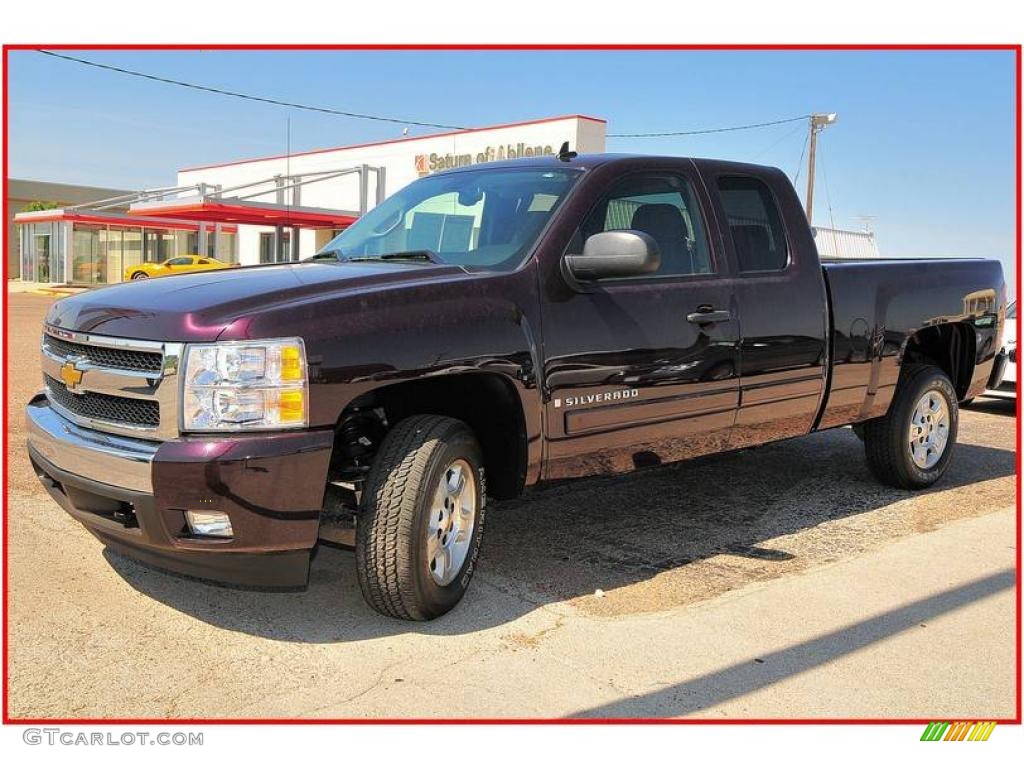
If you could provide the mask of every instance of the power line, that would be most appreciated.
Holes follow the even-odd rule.
[[[802,147],[795,174],[792,182],[795,187],[802,171],[804,157],[808,146],[809,138],[809,133],[805,137]]]
[[[607,134],[607,138],[643,138],[685,136],[720,133],[753,129],[767,127],[809,119],[812,115],[806,114],[800,116],[765,122],[735,126],[695,130],[642,133],[631,133]]]
[[[167,84],[215,94],[280,106],[359,119],[370,120],[410,126],[457,130],[464,130],[464,126],[458,126],[394,118],[303,104],[222,89],[163,77],[115,66],[109,65],[37,48],[38,53],[87,66]]]
[[[772,142],[769,146],[757,153],[750,156],[750,163],[755,161],[769,152],[783,142],[794,135],[803,128],[798,125],[789,130]]]
[[[826,195],[826,199],[829,215],[829,220],[831,229],[831,233],[833,241],[833,249],[836,256],[839,256],[839,246],[837,236],[837,229],[835,224],[828,180],[827,170],[823,152],[821,158],[822,172]]]
[[[355,112],[293,102],[218,88],[160,76],[41,49],[36,49],[40,54],[90,67],[148,80],[209,93],[278,106],[359,119],[402,125],[453,130],[467,130],[467,126],[461,126],[403,119]],[[704,129],[643,133],[618,133],[606,134],[607,138],[647,138],[703,135],[738,131],[769,127],[809,119],[809,114],[784,119],[743,125]]]

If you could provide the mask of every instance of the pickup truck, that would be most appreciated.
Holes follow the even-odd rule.
[[[107,546],[162,569],[236,585],[301,589],[319,540],[350,541],[367,603],[386,616],[428,620],[453,609],[465,592],[477,563],[488,498],[507,499],[538,483],[643,468],[854,425],[873,473],[884,483],[913,491],[937,482],[953,458],[959,403],[983,392],[1001,344],[1007,294],[999,262],[982,260],[877,260],[821,264],[797,194],[779,169],[725,161],[618,155],[577,155],[565,149],[557,155],[478,165],[422,177],[375,207],[308,260],[127,283],[62,299],[50,309],[42,333],[43,391],[27,405],[29,453],[37,474],[57,502]]]

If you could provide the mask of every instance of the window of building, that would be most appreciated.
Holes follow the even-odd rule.
[[[33,246],[35,261],[35,268],[34,279],[38,282],[51,282],[51,234],[33,234]],[[53,280],[57,281],[55,275]]]
[[[114,282],[123,279],[124,272],[132,267],[138,266],[141,262],[141,253],[131,251],[126,255],[124,249],[124,230],[112,227],[100,232],[101,240],[106,251],[109,264],[114,265],[108,271],[108,278]]]
[[[174,256],[177,251],[175,232],[164,230],[144,229],[144,261],[148,263],[161,263]]]
[[[260,236],[259,255],[261,264],[276,263],[275,232],[261,232]],[[282,240],[282,261],[290,261],[290,231],[284,230]]]
[[[644,232],[653,238],[658,245],[662,260],[657,276],[679,276],[711,274],[714,270],[700,210],[692,185],[684,178],[673,174],[643,173],[629,176],[617,183],[604,199],[591,211],[570,245],[570,252],[580,253],[587,238],[596,233],[628,229]]]
[[[185,251],[190,254],[195,255],[199,254],[199,232],[191,232],[187,234],[187,238]],[[217,243],[215,231],[211,228],[206,231],[206,251],[207,255],[214,255]]]
[[[237,262],[237,257],[235,251],[236,232],[227,233],[222,230],[216,242],[217,246],[216,251],[210,250],[207,255],[212,256],[222,262],[232,264]]]
[[[771,192],[761,180],[750,177],[730,176],[718,179],[718,187],[741,272],[764,271],[776,271],[785,269],[789,262],[787,244],[781,217]]]
[[[141,229],[127,228],[122,229],[122,248],[123,260],[125,264],[138,264],[143,262],[142,233]]]
[[[101,227],[76,224],[73,229],[72,240],[72,281],[76,283],[93,284],[101,284],[108,281],[107,254],[100,237]]]

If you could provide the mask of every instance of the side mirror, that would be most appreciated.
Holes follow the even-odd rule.
[[[587,281],[638,276],[655,273],[661,265],[660,252],[656,241],[646,233],[634,230],[620,230],[594,234],[586,240],[582,255],[566,255],[563,261],[570,276],[579,281]]]

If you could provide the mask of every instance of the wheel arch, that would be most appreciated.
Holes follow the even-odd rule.
[[[907,337],[901,356],[901,368],[906,369],[910,366],[925,363],[934,365],[943,370],[950,379],[959,399],[967,398],[977,362],[976,357],[976,339],[973,326],[965,322],[948,322],[927,326],[919,329]]]
[[[528,446],[526,420],[523,404],[514,381],[505,375],[491,372],[468,372],[439,375],[405,382],[382,385],[359,395],[342,409],[336,427],[335,454],[343,453],[353,440],[359,440],[358,430],[347,429],[354,420],[372,412],[384,415],[387,429],[392,428],[403,419],[417,414],[429,414],[452,417],[466,423],[474,433],[483,451],[488,494],[496,498],[512,498],[520,494],[525,483],[528,461]]]

